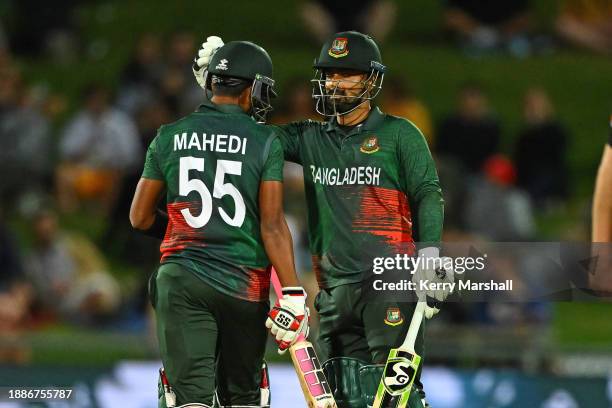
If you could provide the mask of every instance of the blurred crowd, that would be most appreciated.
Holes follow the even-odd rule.
[[[470,55],[481,55],[496,52],[506,52],[518,57],[523,57],[549,51],[559,42],[608,55],[612,54],[612,3],[608,0],[563,0],[555,2],[556,14],[553,23],[554,36],[536,23],[534,4],[537,0],[440,0],[442,8],[442,18],[445,34]],[[403,22],[397,22],[398,2],[391,0],[337,0],[332,2],[323,0],[307,0],[300,4],[300,15],[306,27],[320,43],[334,32],[354,29],[370,33],[379,41],[384,41],[391,32],[394,24]],[[418,15],[410,17],[418,20]]]
[[[29,44],[35,40],[21,31],[6,33],[0,25],[0,199],[0,331],[4,334],[0,347],[0,360],[23,361],[29,358],[17,339],[20,331],[63,322],[96,327],[140,327],[146,319],[148,276],[158,261],[158,242],[132,232],[127,217],[134,188],[139,179],[146,149],[160,125],[171,122],[193,110],[204,96],[192,77],[191,62],[198,45],[194,33],[181,31],[165,37],[149,32],[140,36],[114,88],[94,81],[83,87],[77,111],[69,112],[67,98],[23,79],[15,49],[43,58],[45,47],[57,47],[57,43]],[[442,117],[433,118],[426,102],[413,93],[404,78],[386,78],[379,104],[385,112],[410,119],[423,131],[437,162],[446,202],[445,240],[527,241],[539,238],[534,214],[563,205],[569,194],[567,156],[568,130],[555,114],[554,103],[544,88],[536,87],[524,90],[521,128],[510,154],[502,154],[501,133],[507,124],[501,122],[489,100],[486,88],[476,82],[464,83],[457,91],[455,108]],[[530,16],[529,1],[505,1],[449,0],[445,3],[444,24],[451,36],[467,51],[505,50],[523,56],[540,46]],[[605,0],[566,0],[555,25],[563,39],[604,54],[612,52],[612,6]],[[317,37],[349,26],[369,30],[363,15],[345,13],[348,5],[370,11],[380,23],[374,27],[392,27],[395,2],[370,0],[357,2],[304,1],[302,15]],[[301,167],[287,163],[285,180],[287,217],[294,238],[298,268],[304,275],[310,271]],[[285,84],[272,123],[318,118],[314,111],[308,78],[295,78]],[[75,28],[62,19],[46,29],[64,39]],[[385,30],[374,34],[384,39]],[[91,225],[102,225],[92,232]]]
[[[65,114],[66,101],[61,95],[54,95],[24,81],[16,58],[4,47],[0,60],[0,139],[5,147],[0,150],[0,198],[0,259],[4,261],[0,277],[0,323],[3,333],[17,332],[23,328],[43,327],[61,322],[90,326],[116,325],[126,319],[125,327],[142,327],[147,305],[146,284],[148,276],[158,261],[158,244],[155,240],[135,234],[129,225],[128,214],[132,196],[142,170],[145,150],[162,124],[171,122],[193,110],[204,96],[192,77],[191,62],[197,48],[194,33],[177,32],[168,38],[146,33],[137,41],[133,55],[122,70],[118,84],[114,89],[97,82],[88,83],[82,90],[77,110],[62,121],[57,117]],[[126,278],[116,271],[123,269],[131,271]],[[88,231],[90,225],[101,225],[97,232]],[[12,355],[16,360],[22,356],[18,349]]]

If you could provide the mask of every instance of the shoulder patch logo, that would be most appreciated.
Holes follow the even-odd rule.
[[[380,150],[380,146],[379,146],[377,137],[375,136],[370,136],[365,138],[360,147],[360,151],[363,153],[370,154],[374,153]]]
[[[216,67],[216,69],[221,70],[227,70],[228,68],[227,64],[228,64],[229,61],[226,59],[222,59]]]
[[[387,310],[386,317],[384,321],[386,325],[393,326],[397,326],[402,324],[404,320],[402,315],[400,309],[396,307],[389,307]]]
[[[348,47],[348,39],[344,37],[335,38],[328,52],[329,55],[335,58],[339,58],[348,55],[349,52]]]

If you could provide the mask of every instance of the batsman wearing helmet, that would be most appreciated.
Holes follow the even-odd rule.
[[[316,76],[312,81],[316,110],[327,118],[325,122],[303,121],[275,127],[282,141],[285,159],[302,165],[308,209],[309,242],[313,265],[320,288],[315,303],[320,319],[318,344],[326,373],[339,407],[364,408],[371,406],[390,349],[403,343],[415,303],[372,298],[366,294],[373,272],[374,259],[405,254],[438,257],[443,221],[443,199],[433,159],[421,132],[409,120],[384,114],[373,103],[382,88],[386,68],[377,45],[371,37],[354,31],[336,33],[323,46],[314,64]],[[448,295],[448,291],[418,291],[419,300],[428,300],[425,314],[429,319],[438,312],[438,306]],[[425,262],[414,273],[414,279],[428,279],[432,282],[453,281],[452,271],[440,276]],[[427,406],[422,385],[418,378],[408,406],[414,408]],[[416,352],[423,356],[422,331],[416,345]],[[417,250],[416,241],[423,246]]]
[[[291,318],[282,334],[283,344],[291,345],[301,333],[307,335],[308,313],[305,303],[305,292],[298,284],[294,266],[291,237],[283,215],[282,186],[283,153],[281,143],[274,130],[261,124],[270,108],[270,98],[273,94],[272,61],[264,49],[250,42],[234,41],[221,46],[215,54],[203,56],[209,65],[202,81],[209,98],[194,112],[176,122],[162,126],[148,148],[144,170],[133,200],[130,219],[134,227],[154,236],[162,237],[160,267],[150,280],[150,293],[156,314],[157,332],[164,369],[160,371],[160,407],[254,407],[269,406],[269,394],[260,388],[267,374],[262,369],[266,340],[265,320],[269,310],[270,262],[274,265],[286,292],[276,308]],[[167,214],[155,209],[164,191],[167,198]]]

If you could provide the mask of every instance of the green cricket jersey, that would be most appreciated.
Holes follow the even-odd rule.
[[[260,232],[258,194],[261,181],[282,181],[283,153],[280,141],[273,130],[257,123],[236,105],[216,105],[208,101],[195,112],[174,123],[162,126],[148,148],[142,177],[164,181],[167,189],[168,228],[161,246],[161,263],[174,262],[186,267],[207,283],[222,292],[238,298],[254,301],[268,300],[269,292],[270,263],[264,249]]]
[[[407,120],[382,113],[378,108],[374,108],[364,122],[345,133],[334,120],[327,122],[304,121],[276,127],[282,142],[286,159],[303,165],[306,197],[308,208],[309,242],[314,267],[320,287],[328,288],[348,283],[359,282],[371,275],[373,258],[378,257],[393,257],[397,254],[415,254],[414,241],[436,246],[441,238],[443,218],[443,200],[434,162],[423,136],[416,126]]]

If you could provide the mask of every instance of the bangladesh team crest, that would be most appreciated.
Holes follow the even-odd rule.
[[[335,58],[345,57],[349,53],[348,46],[348,39],[344,37],[334,39],[328,53],[329,55]]]
[[[377,137],[375,136],[371,136],[369,137],[365,138],[360,147],[360,151],[363,153],[370,154],[377,152],[380,148]]]
[[[384,321],[386,325],[392,326],[396,326],[402,324],[404,320],[402,315],[400,309],[395,307],[389,307],[387,310],[386,317]]]

